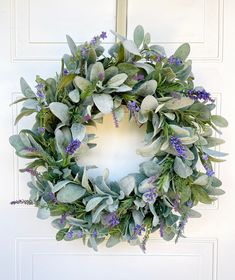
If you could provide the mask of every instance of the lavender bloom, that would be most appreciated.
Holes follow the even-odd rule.
[[[56,197],[54,193],[50,192],[49,195],[50,200],[54,203],[57,203],[57,201]]]
[[[141,109],[140,108],[135,101],[128,101],[128,108],[133,114],[133,112],[137,112]]]
[[[191,208],[193,207],[193,201],[189,200],[187,203],[187,205],[190,209]]]
[[[78,238],[82,238],[83,236],[83,232],[82,231],[78,231],[77,236]]]
[[[21,199],[19,200],[11,201],[10,204],[13,205],[19,204],[32,205],[34,204],[33,201],[29,200],[25,200]]]
[[[169,64],[174,64],[175,63],[175,59],[173,55],[169,57],[168,60]]]
[[[210,177],[212,177],[215,173],[209,166],[205,164],[204,167],[206,171],[206,175]]]
[[[181,141],[178,137],[172,136],[170,138],[170,143],[175,150],[177,151],[178,155],[184,158],[186,158],[186,150]]]
[[[160,55],[158,55],[157,57],[156,55],[155,61],[157,62],[161,62],[162,59],[164,59],[164,56]]]
[[[41,111],[41,108],[38,104],[36,107],[36,111],[39,112]]]
[[[178,212],[179,210],[179,199],[180,199],[179,195],[176,195],[176,197],[173,203],[173,207],[174,211]]]
[[[175,63],[177,66],[182,64],[182,61],[178,58],[176,58],[175,61]]]
[[[110,227],[112,228],[119,224],[120,222],[117,217],[115,212],[111,212],[113,213],[109,213],[108,216],[107,214],[104,220],[105,224],[106,224]]]
[[[38,132],[40,133],[44,133],[45,132],[45,128],[43,127],[38,127]]]
[[[82,57],[85,57],[87,53],[87,50],[84,46],[81,50],[81,53]]]
[[[138,235],[141,236],[143,231],[144,233],[145,231],[145,227],[146,226],[142,225],[137,224],[134,229],[134,236]]]
[[[97,39],[97,37],[93,37],[91,41],[90,42],[91,45],[95,46],[97,42],[98,37]]]
[[[160,237],[163,237],[164,233],[164,225],[163,220],[160,220],[160,230],[159,228],[160,233]]]
[[[35,87],[36,89],[40,91],[44,89],[44,84],[42,83],[38,83]]]
[[[24,170],[24,171],[32,175],[33,176],[37,176],[38,174],[38,172],[37,171],[32,169],[27,168],[25,169]]]
[[[100,38],[104,40],[106,37],[107,39],[107,33],[103,31],[102,31],[100,35]]]
[[[45,97],[45,95],[42,91],[38,90],[37,93],[36,93],[39,98],[44,99]]]
[[[142,74],[137,74],[132,78],[137,81],[144,80],[144,75]]]
[[[158,176],[152,176],[150,177],[149,178],[148,183],[152,183],[156,181],[157,177]]]
[[[69,73],[70,72],[66,69],[65,68],[63,72],[66,77]]]
[[[150,189],[146,192],[143,194],[144,198],[144,202],[145,201],[152,204],[153,203],[155,202],[158,195],[156,192],[156,188],[152,188]]]
[[[215,100],[211,97],[210,93],[206,92],[205,89],[198,90],[194,89],[195,90],[188,90],[187,94],[185,95],[194,100],[200,101],[201,100],[206,102],[211,101],[209,102],[214,102]]]
[[[68,214],[66,213],[65,213],[61,216],[60,221],[60,222],[63,226],[65,224],[66,218]]]
[[[88,114],[84,116],[84,121],[86,122],[90,120],[91,120],[91,116]]]
[[[95,237],[96,239],[97,235],[97,231],[96,228],[93,232],[93,237]]]
[[[115,127],[118,128],[119,127],[119,123],[117,117],[114,110],[113,112],[112,110],[112,114],[114,122]]]
[[[80,147],[81,143],[78,139],[74,140],[66,147],[66,152],[71,155]]]
[[[202,157],[203,160],[207,161],[209,158],[207,154],[203,154]]]
[[[101,81],[103,81],[105,77],[104,73],[99,73],[98,75],[98,79]]]
[[[175,58],[173,55],[169,57],[168,62],[168,63],[172,65],[173,64],[177,65],[178,66],[182,64],[182,62],[179,58]]]
[[[73,231],[71,230],[67,232],[66,236],[68,239],[72,239],[73,237]]]

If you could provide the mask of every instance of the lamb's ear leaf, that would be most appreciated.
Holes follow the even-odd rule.
[[[23,77],[21,77],[20,80],[21,91],[24,96],[28,98],[35,98],[35,94],[30,87]]]
[[[187,58],[190,52],[190,45],[187,43],[185,43],[180,46],[178,48],[175,52],[174,55],[174,57],[179,58],[183,61],[185,61]]]
[[[181,158],[177,157],[176,156],[174,163],[174,170],[176,174],[182,178],[186,178],[190,176],[191,174],[192,176],[192,172],[193,172],[191,168],[185,164],[184,163]]]
[[[67,42],[72,55],[75,56],[76,56],[77,50],[76,44],[75,43],[72,38],[68,35],[66,35]]]
[[[211,118],[212,121],[216,126],[221,127],[223,128],[228,126],[228,121],[223,117],[219,115],[212,115]]]
[[[71,203],[82,197],[85,193],[87,191],[82,187],[76,184],[70,183],[69,183],[59,191],[57,195],[57,199],[59,202],[66,203]]]
[[[93,100],[96,106],[102,113],[106,114],[111,112],[113,108],[113,101],[112,97],[108,94],[92,94]]]
[[[54,102],[50,103],[49,107],[52,113],[64,124],[68,124],[70,118],[69,114],[69,110],[68,106],[62,103],[58,102]]]
[[[142,26],[140,25],[136,26],[136,27],[134,31],[134,41],[137,47],[141,47],[140,46],[142,43],[144,39],[144,30]]]

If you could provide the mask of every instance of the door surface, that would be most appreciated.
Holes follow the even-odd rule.
[[[85,1],[75,0],[0,0],[0,32],[1,36],[0,53],[0,130],[0,172],[1,176],[0,199],[0,280],[19,280],[66,279],[75,280],[106,279],[121,280],[131,279],[198,280],[235,280],[234,272],[235,248],[235,225],[234,221],[235,205],[235,173],[234,169],[235,153],[234,91],[235,39],[235,0],[229,0],[117,0],[89,0]],[[193,68],[197,85],[202,85],[216,97],[217,113],[225,116],[231,125],[225,130],[223,137],[227,142],[220,148],[229,153],[228,161],[215,167],[216,173],[223,182],[226,194],[210,206],[199,206],[198,210],[202,213],[202,219],[190,219],[185,233],[187,237],[178,243],[162,241],[157,234],[151,237],[145,256],[138,248],[122,244],[112,249],[107,249],[101,246],[98,253],[84,247],[80,241],[70,242],[58,242],[54,240],[55,231],[50,225],[50,220],[43,221],[36,219],[36,209],[30,206],[10,206],[9,201],[28,197],[27,181],[28,177],[17,172],[25,162],[17,159],[8,143],[9,136],[24,126],[30,126],[30,120],[24,119],[17,128],[13,124],[19,107],[8,107],[12,101],[19,97],[19,79],[22,75],[34,87],[36,74],[46,77],[53,76],[60,66],[59,58],[68,51],[65,41],[65,35],[70,34],[77,42],[88,40],[101,31],[117,30],[131,37],[134,27],[139,23],[152,34],[152,41],[164,45],[170,55],[181,42],[190,42],[192,50]],[[129,126],[128,122],[123,123],[118,131],[113,128],[112,119],[108,117],[105,123],[108,129],[98,128],[99,146],[94,154],[85,160],[95,161],[100,167],[99,173],[105,166],[110,168],[110,176],[115,179],[136,170],[141,159],[135,155],[135,149],[141,142],[143,132]],[[125,147],[115,163],[113,160],[120,146]],[[114,39],[110,33],[105,45],[107,49]],[[112,141],[107,154],[103,149]],[[125,158],[129,159],[128,166]]]

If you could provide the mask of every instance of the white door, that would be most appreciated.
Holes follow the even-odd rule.
[[[201,280],[230,280],[235,279],[233,268],[235,257],[235,225],[234,221],[235,205],[235,174],[234,170],[235,152],[234,146],[235,140],[234,104],[235,100],[234,87],[235,41],[235,0],[118,0],[88,0],[84,1],[76,0],[0,0],[0,32],[1,36],[0,53],[0,122],[1,126],[0,149],[1,153],[0,168],[1,175],[0,200],[0,280],[14,280],[68,279],[103,279],[124,280],[128,279]],[[222,149],[230,153],[229,160],[216,168],[216,172],[223,182],[226,194],[211,206],[199,207],[203,217],[199,219],[190,220],[185,233],[188,238],[182,240],[176,245],[172,242],[168,243],[161,240],[157,234],[150,239],[146,256],[138,248],[123,244],[112,249],[107,249],[101,246],[97,254],[90,249],[84,248],[81,242],[58,242],[54,240],[55,231],[50,225],[49,221],[41,221],[36,218],[36,209],[30,206],[10,206],[9,202],[13,200],[27,198],[28,194],[26,183],[29,178],[17,171],[25,163],[13,156],[13,151],[8,142],[8,137],[22,127],[29,124],[26,119],[19,127],[14,127],[13,120],[17,113],[17,108],[8,106],[19,95],[19,79],[22,75],[33,87],[36,74],[46,77],[52,76],[59,67],[59,59],[63,53],[68,51],[65,42],[65,34],[70,34],[77,42],[88,40],[101,31],[118,30],[132,36],[133,27],[141,23],[152,35],[152,41],[165,45],[170,55],[181,42],[190,42],[192,49],[193,69],[197,84],[203,84],[216,98],[218,114],[223,114],[230,122],[230,127],[223,132],[226,142]],[[138,159],[128,147],[119,159],[118,171],[110,176],[118,177],[136,169]],[[111,156],[120,143],[126,147],[142,134],[134,129],[131,139],[127,124],[119,132],[113,132],[112,139],[119,139],[110,150]],[[111,171],[115,169],[114,163],[102,152],[102,145],[107,148],[107,130],[99,130],[102,140],[98,150],[99,158],[96,163],[102,166],[111,166]],[[130,165],[124,167],[125,157],[129,157]],[[109,35],[107,46],[115,40]],[[107,120],[107,125],[111,126],[112,120]],[[138,144],[137,139],[133,145]]]

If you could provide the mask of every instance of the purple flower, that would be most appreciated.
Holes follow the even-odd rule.
[[[66,69],[65,68],[63,72],[66,77],[69,73],[70,72]]]
[[[86,122],[90,120],[91,120],[91,116],[88,114],[84,116],[84,121]]]
[[[83,236],[83,232],[82,231],[78,231],[77,236],[78,238],[82,238]]]
[[[119,126],[119,124],[115,111],[112,111],[112,114],[115,127],[118,128]]]
[[[178,212],[179,210],[179,200],[180,198],[178,194],[176,194],[176,198],[174,199],[173,206],[174,211]]]
[[[207,154],[203,154],[202,157],[203,160],[207,161],[209,158]]]
[[[32,175],[33,176],[37,176],[38,174],[39,173],[35,170],[29,168],[25,168],[27,169],[24,169],[24,171]]]
[[[81,49],[81,53],[82,57],[85,57],[87,53],[87,49],[88,48],[84,47]]]
[[[161,62],[162,59],[164,59],[164,56],[160,55],[158,55],[157,57],[156,55],[155,61],[157,62]]]
[[[66,236],[68,239],[72,239],[73,237],[73,231],[71,230],[67,232]]]
[[[40,133],[44,133],[45,132],[45,128],[43,127],[38,127],[38,132]]]
[[[103,31],[102,31],[100,35],[100,39],[101,37],[104,41],[105,38],[107,38],[107,33]]]
[[[175,61],[175,63],[177,66],[182,64],[182,61],[178,58],[176,58]]]
[[[66,152],[71,155],[80,147],[81,143],[78,139],[74,140],[66,147]]]
[[[152,183],[156,181],[157,177],[158,176],[152,176],[150,177],[149,178],[148,183]]]
[[[189,200],[187,203],[187,205],[190,209],[191,208],[193,207],[193,201]]]
[[[144,233],[145,231],[145,227],[146,226],[137,224],[134,229],[134,236],[138,236],[137,235],[141,236],[143,231]]]
[[[136,101],[128,101],[128,108],[133,114],[133,112],[137,112],[141,109],[140,108],[137,104]]]
[[[144,202],[145,201],[149,203],[153,203],[155,202],[158,195],[156,191],[156,188],[152,188],[150,189],[143,194],[144,198]]]
[[[186,149],[183,145],[181,141],[178,137],[172,136],[170,138],[170,143],[173,148],[177,151],[178,155],[184,158],[186,158]]]
[[[68,214],[66,213],[62,214],[62,215],[60,219],[60,222],[63,226],[65,224],[66,218]]]
[[[210,177],[211,177],[216,173],[206,164],[205,163],[204,167],[206,171],[206,175]]]
[[[98,79],[101,81],[103,81],[105,77],[104,73],[99,73],[98,75]]]
[[[106,224],[110,227],[112,228],[119,224],[120,222],[117,217],[116,214],[116,212],[111,212],[113,213],[108,213],[110,214],[106,215],[104,220],[105,224]]]
[[[50,192],[49,195],[50,200],[54,203],[57,203],[57,199],[54,193]]]
[[[173,64],[177,65],[177,66],[182,64],[182,62],[179,58],[175,58],[173,55],[168,58],[168,63],[172,65]]]
[[[93,232],[93,237],[95,237],[96,239],[97,235],[97,231],[96,228]]]
[[[93,37],[91,41],[90,42],[91,45],[95,46],[97,42],[98,37],[97,39],[97,37]]]
[[[39,112],[41,111],[41,108],[38,104],[36,107],[36,111]]]
[[[45,94],[40,90],[39,89],[36,93],[39,98],[44,99],[45,98]]]
[[[144,75],[142,74],[137,74],[132,78],[137,81],[144,80]]]
[[[216,101],[210,96],[212,95],[204,90],[206,89],[196,89],[192,90],[188,90],[187,94],[186,92],[186,96],[187,96],[192,99],[195,100],[199,101],[203,101],[208,102],[208,101],[212,102]]]
[[[43,83],[39,83],[34,87],[38,90],[43,90],[44,88],[44,84]]]

